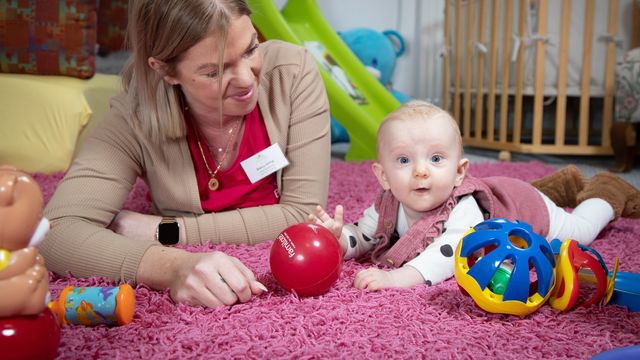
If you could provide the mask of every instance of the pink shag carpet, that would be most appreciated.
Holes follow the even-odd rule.
[[[173,359],[198,358],[314,359],[319,358],[383,358],[478,359],[482,358],[585,359],[604,351],[620,347],[640,344],[640,313],[629,312],[626,308],[611,305],[577,309],[564,313],[558,313],[546,305],[533,314],[523,317],[489,314],[476,307],[473,300],[461,293],[454,279],[432,287],[422,286],[410,289],[396,289],[377,292],[364,292],[351,287],[355,273],[369,265],[348,260],[338,281],[326,295],[310,298],[299,298],[280,289],[270,273],[268,260],[271,242],[253,246],[210,245],[187,247],[192,251],[221,250],[239,258],[249,266],[271,291],[246,303],[220,309],[205,309],[173,304],[166,292],[153,291],[143,286],[136,287],[136,311],[132,324],[119,327],[96,327],[70,326],[62,330],[59,358]],[[346,205],[346,221],[354,221],[371,202],[378,190],[378,185],[370,170],[370,163],[348,163],[334,160],[331,169],[329,208],[333,209],[338,202]],[[620,261],[620,271],[640,272],[640,238],[640,220],[620,219],[609,225],[592,245],[611,268],[616,256]],[[483,163],[471,165],[470,173],[477,176],[504,175],[529,180],[548,174],[553,168],[538,162],[521,163]],[[66,285],[87,286],[115,286],[112,282],[102,278],[81,279],[53,276],[50,286],[54,299]],[[146,186],[139,180],[126,203],[126,208],[142,211],[147,209]],[[62,175],[35,175],[48,201]]]

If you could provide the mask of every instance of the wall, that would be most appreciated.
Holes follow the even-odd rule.
[[[398,59],[393,80],[394,88],[415,98],[425,99],[440,104],[442,88],[442,61],[440,54],[443,48],[444,0],[329,0],[316,0],[326,19],[336,31],[346,30],[357,27],[366,27],[381,31],[388,29],[396,30],[402,34],[406,43],[406,50],[404,55]],[[287,0],[275,0],[276,5],[282,7]]]
[[[393,80],[394,88],[411,96],[440,104],[442,99],[442,83],[443,63],[441,55],[444,50],[444,8],[445,0],[316,0],[326,19],[336,31],[345,30],[356,27],[367,27],[379,30],[394,29],[402,34],[406,42],[406,52],[398,61]],[[625,13],[633,0],[620,0],[618,6],[624,15],[620,17],[620,28],[631,29],[631,12]],[[620,32],[616,38],[628,43],[632,31]],[[606,12],[598,12],[596,21],[607,22]],[[573,20],[581,22],[583,17],[582,13],[572,15]],[[596,5],[607,7],[608,2],[604,0],[596,0]],[[288,0],[274,0],[277,6],[282,7]],[[619,48],[619,55],[628,49],[628,45]],[[584,0],[574,0],[574,7],[582,4]],[[595,38],[601,36],[604,30],[594,34]],[[558,18],[560,14],[553,14],[552,18]]]

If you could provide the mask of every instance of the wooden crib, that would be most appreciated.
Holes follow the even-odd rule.
[[[526,153],[593,155],[611,154],[610,129],[614,114],[614,84],[616,59],[631,47],[632,21],[635,6],[632,0],[447,0],[445,7],[445,34],[443,107],[449,110],[459,122],[465,145]]]

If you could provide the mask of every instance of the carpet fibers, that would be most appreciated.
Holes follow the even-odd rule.
[[[270,291],[246,303],[222,309],[205,309],[173,304],[167,292],[157,292],[142,286],[136,287],[136,311],[132,324],[119,327],[96,327],[70,326],[62,330],[59,358],[174,359],[197,358],[268,358],[310,359],[329,358],[479,359],[484,358],[517,359],[585,359],[604,351],[624,346],[640,344],[640,314],[615,305],[600,305],[559,313],[546,305],[533,314],[524,317],[488,314],[476,307],[472,299],[462,294],[453,279],[432,287],[365,292],[352,287],[354,275],[371,264],[348,261],[337,283],[323,297],[299,298],[279,288],[269,271],[268,258],[271,242],[253,246],[212,245],[187,247],[192,251],[220,250],[237,257],[247,264]],[[373,199],[379,188],[368,163],[348,163],[336,160],[332,163],[329,204],[330,213],[338,202],[346,205],[346,221],[355,221]],[[640,272],[640,241],[636,235],[640,230],[640,220],[620,219],[609,225],[592,245],[610,267],[616,258],[620,258],[620,271]],[[470,171],[474,176],[506,175],[526,180],[538,178],[554,169],[539,162],[472,164]],[[81,279],[52,276],[50,287],[54,299],[66,285],[87,286],[113,286],[113,282],[100,278]],[[129,209],[144,211],[148,208],[145,184],[138,182],[126,204]],[[36,176],[48,201],[62,175]]]

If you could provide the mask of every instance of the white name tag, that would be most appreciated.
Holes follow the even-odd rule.
[[[241,165],[251,182],[254,183],[290,164],[277,144],[274,144],[241,162]]]

